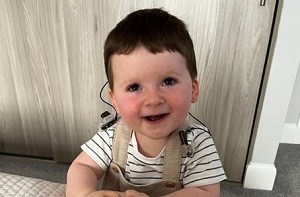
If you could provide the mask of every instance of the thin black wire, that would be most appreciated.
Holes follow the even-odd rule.
[[[105,87],[108,83],[108,80],[102,87],[99,94],[101,101],[113,108],[115,112],[115,121],[117,119],[118,115],[116,110],[115,107],[103,99],[105,98],[102,97],[102,93]]]
[[[208,129],[207,126],[194,116],[189,112],[189,115],[201,124],[207,129]],[[206,132],[210,135],[211,135],[210,131],[208,130],[203,130]]]
[[[203,123],[189,112],[189,115],[201,124],[205,127],[207,128],[205,124]]]

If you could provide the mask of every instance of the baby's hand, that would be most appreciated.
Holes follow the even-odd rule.
[[[148,195],[144,193],[140,193],[134,190],[127,190],[123,195],[122,197],[150,197]]]

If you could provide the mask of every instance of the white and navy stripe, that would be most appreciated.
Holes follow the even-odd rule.
[[[182,157],[181,171],[180,176],[180,181],[184,187],[197,187],[203,185],[218,183],[226,178],[222,165],[213,141],[206,127],[200,126],[201,125],[190,124],[187,133],[187,142],[192,145],[194,149],[194,153],[193,157],[185,156]],[[164,149],[156,158],[148,158],[139,153],[136,140],[133,134],[128,149],[128,156],[125,168],[125,179],[134,184],[141,185],[149,184],[158,182],[162,180],[162,176],[164,155]],[[105,171],[106,171],[111,162],[112,154],[112,142],[115,125],[104,131],[100,131],[89,141],[82,145],[82,149]]]

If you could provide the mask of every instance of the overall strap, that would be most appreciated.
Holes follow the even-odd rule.
[[[127,154],[129,144],[131,137],[132,131],[127,125],[122,122],[122,120],[119,120],[116,126],[115,132],[114,133],[112,151],[112,158],[113,162],[123,169],[125,167],[128,153]]]
[[[182,159],[181,142],[181,140],[179,134],[180,130],[185,132],[187,128],[187,123],[184,123],[181,127],[173,132],[167,141],[167,144],[165,148],[164,162],[163,167],[163,179],[166,180],[178,180],[179,182],[180,176]]]

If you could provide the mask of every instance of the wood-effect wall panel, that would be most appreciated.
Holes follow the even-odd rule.
[[[39,73],[32,61],[29,57],[31,48],[34,43],[31,43],[29,39],[28,31],[30,31],[26,25],[29,24],[28,10],[26,10],[21,1],[6,1],[6,8],[8,16],[8,20],[10,31],[0,32],[4,35],[11,34],[7,37],[11,37],[11,44],[14,50],[10,52],[10,56],[5,57],[10,63],[13,76],[16,98],[20,114],[23,136],[24,134],[24,142],[26,145],[22,151],[33,155],[48,156],[52,155],[51,146],[46,143],[50,139],[49,134],[46,130],[42,115],[43,115],[43,110],[40,105],[41,94],[38,89],[38,86],[40,82],[38,77]],[[16,131],[11,131],[10,135],[18,136],[19,130],[18,133],[13,133]],[[13,59],[16,61],[9,61]],[[2,50],[7,50],[7,48]]]
[[[0,132],[0,151],[10,151],[16,153],[23,153],[24,149],[26,146],[24,138],[23,129],[19,110],[14,81],[11,64],[16,64],[16,60],[14,57],[15,52],[12,43],[12,39],[11,30],[9,22],[9,17],[7,12],[7,8],[4,1],[0,1],[0,32],[7,32],[0,34]]]
[[[109,31],[124,17],[129,13],[137,9],[155,7],[161,7],[185,21],[187,25],[194,43],[198,67],[198,77],[200,84],[200,101],[192,106],[191,112],[207,125],[211,132],[217,147],[227,175],[230,180],[241,181],[245,164],[258,93],[267,49],[274,10],[275,0],[267,1],[266,6],[260,6],[258,1],[246,0],[242,1],[232,0],[207,0],[175,1],[169,0],[161,1],[135,0],[131,1],[115,0],[53,0],[49,1],[29,0],[0,0],[0,48],[0,108],[0,152],[50,157],[57,161],[70,161],[80,152],[80,145],[94,135],[95,129],[94,125],[99,119],[101,113],[105,110],[113,111],[109,107],[101,102],[99,98],[99,91],[106,80],[102,55],[104,42]],[[102,94],[108,100],[107,87]]]
[[[275,6],[275,1],[268,1],[265,7],[260,6],[258,2],[254,1],[231,1],[221,1],[214,45],[212,49],[211,56],[206,64],[202,74],[201,85],[202,98],[196,108],[195,112],[207,125],[212,130],[213,136],[223,162],[224,167],[230,176],[230,180],[242,180],[242,172],[245,166],[247,153],[260,85],[271,31],[271,27]]]

